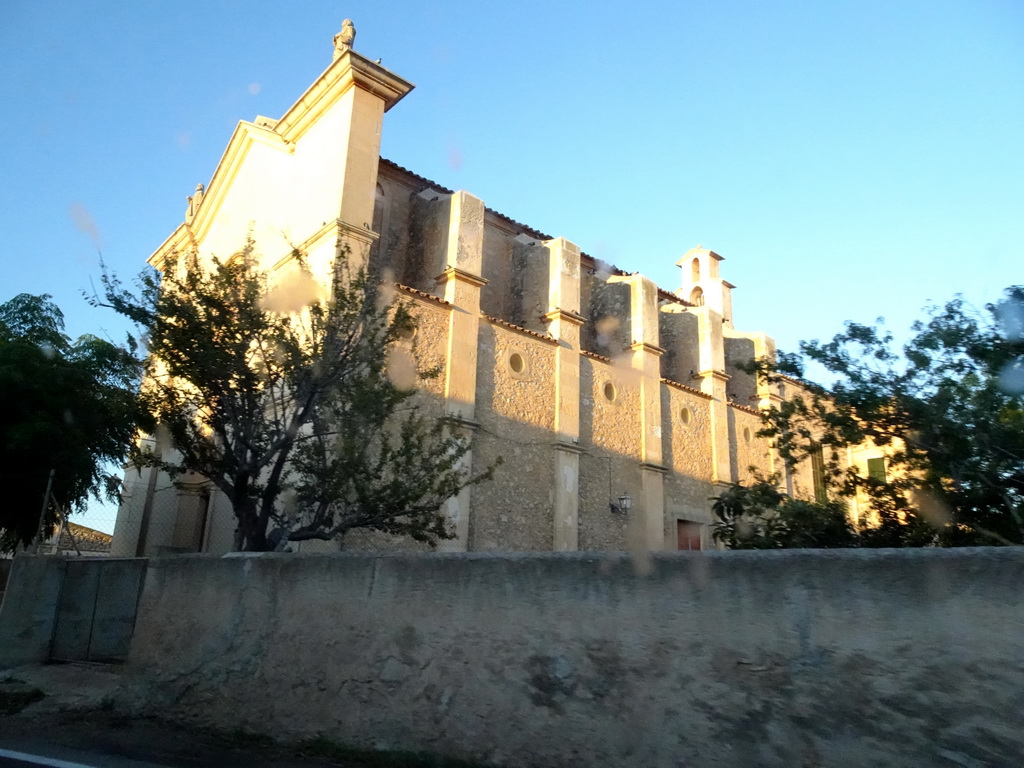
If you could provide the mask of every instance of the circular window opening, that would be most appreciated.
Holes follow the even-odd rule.
[[[603,393],[605,397],[608,401],[612,402],[616,399],[617,392],[613,384],[609,381],[604,383],[603,389]]]
[[[404,340],[410,340],[415,337],[417,330],[416,325],[406,325],[400,328],[398,332],[399,337]]]
[[[688,408],[684,407],[680,410],[679,414],[681,422],[685,425],[690,424],[692,417],[691,411]]]
[[[509,365],[513,372],[518,373],[523,373],[526,367],[524,358],[518,353],[513,353],[509,358]]]
[[[749,428],[745,427],[743,431],[743,437],[745,442],[749,443],[752,437],[751,432]]]

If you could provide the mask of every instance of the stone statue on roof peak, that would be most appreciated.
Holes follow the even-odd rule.
[[[334,47],[334,61],[344,53],[353,48],[356,32],[354,25],[351,19],[344,19],[342,24],[341,31],[333,37]]]

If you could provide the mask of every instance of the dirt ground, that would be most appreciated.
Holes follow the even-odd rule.
[[[473,768],[469,763],[425,755],[355,750],[324,741],[301,744],[277,744],[265,736],[197,730],[154,718],[138,717],[116,711],[112,705],[114,693],[122,682],[121,669],[104,665],[50,664],[0,671],[0,749],[44,755],[51,758],[113,768],[328,768]]]
[[[371,765],[364,762],[335,762],[304,755],[267,743],[254,743],[246,738],[196,732],[156,720],[127,717],[108,712],[93,710],[0,716],[0,747],[65,760],[95,764],[111,758],[119,759],[113,764],[129,766],[141,764],[174,768],[234,768],[253,767],[308,768],[332,766],[354,767]]]

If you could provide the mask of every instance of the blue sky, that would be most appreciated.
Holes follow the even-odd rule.
[[[121,336],[125,327],[109,314],[89,308],[79,295],[99,273],[97,250],[122,277],[134,274],[183,217],[186,194],[209,179],[238,119],[280,115],[331,61],[331,39],[346,15],[356,20],[356,49],[416,84],[417,88],[385,117],[383,155],[447,187],[471,191],[491,207],[551,235],[568,237],[589,253],[675,289],[679,282],[675,260],[699,242],[727,257],[722,272],[733,283],[736,327],[769,332],[788,350],[801,339],[831,337],[847,319],[870,321],[882,315],[896,331],[909,325],[924,305],[962,292],[977,304],[997,299],[1003,287],[1024,280],[1024,4],[1013,0],[850,2],[531,3],[317,2],[9,2],[0,17],[0,99],[6,114],[0,125],[0,301],[22,292],[51,293],[68,316],[69,332]]]

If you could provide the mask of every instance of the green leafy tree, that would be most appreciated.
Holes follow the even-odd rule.
[[[812,386],[765,413],[763,436],[770,437],[790,467],[820,449],[825,459],[825,477],[833,492],[849,497],[859,492],[867,496],[880,524],[862,531],[864,538],[882,546],[1024,544],[1024,288],[1009,288],[1003,301],[980,312],[958,298],[930,310],[928,318],[913,325],[913,337],[898,351],[891,335],[877,327],[848,322],[845,331],[826,343],[814,341],[801,344],[802,356],[781,356],[777,361],[756,361],[757,373],[771,382],[802,375],[804,359],[818,364],[835,377],[829,389]],[[888,469],[885,480],[861,475],[839,462],[844,448],[870,442],[885,450]]]
[[[238,258],[201,265],[194,256],[183,256],[163,264],[162,274],[144,273],[134,293],[108,275],[104,282],[104,302],[142,327],[150,349],[140,398],[159,424],[157,449],[137,448],[134,459],[140,466],[156,466],[176,477],[190,471],[210,480],[230,501],[237,521],[236,549],[258,551],[283,548],[288,541],[340,539],[352,528],[374,529],[430,543],[452,536],[441,505],[464,487],[490,476],[490,470],[471,477],[461,466],[469,444],[452,418],[429,415],[418,402],[415,385],[424,375],[400,338],[416,322],[405,305],[388,300],[380,283],[341,264],[330,297],[324,298],[299,253],[293,253],[295,269],[279,279],[257,269],[250,245]]]
[[[749,486],[733,485],[715,498],[712,510],[715,517],[712,528],[712,537],[730,549],[823,548],[860,547],[861,542],[848,517],[845,504],[840,501],[813,502],[791,498],[778,489],[776,478],[759,478]]]
[[[73,342],[64,332],[64,316],[48,295],[21,294],[0,306],[0,478],[7,496],[0,508],[0,551],[12,551],[19,545],[27,545],[36,533],[49,473],[54,470],[52,497],[62,506],[82,510],[90,496],[116,497],[116,485],[105,467],[122,462],[138,428],[148,423],[135,398],[141,369],[131,351],[88,334]],[[54,505],[49,505],[43,517],[43,533],[49,536],[56,521]]]

